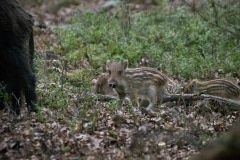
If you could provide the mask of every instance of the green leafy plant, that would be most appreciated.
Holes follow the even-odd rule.
[[[0,83],[0,99],[4,102],[10,101],[9,100],[10,97],[8,96],[10,95],[5,92],[6,85],[2,83]]]
[[[222,71],[223,76],[230,73],[233,75],[239,74],[239,65],[240,59],[238,58],[239,52],[239,20],[239,3],[225,6],[220,3],[213,5],[214,0],[205,4],[206,10],[197,14],[191,14],[186,6],[180,7],[175,10],[168,11],[156,9],[144,11],[130,11],[127,5],[122,5],[120,12],[115,13],[90,11],[80,10],[76,17],[72,18],[66,26],[56,28],[56,32],[59,36],[59,42],[60,48],[70,62],[84,63],[86,60],[95,69],[100,67],[104,67],[107,59],[128,59],[131,67],[136,67],[142,58],[146,56],[149,61],[148,66],[159,68],[164,68],[165,72],[171,75],[179,75],[188,78],[192,78],[211,77],[214,73]]]

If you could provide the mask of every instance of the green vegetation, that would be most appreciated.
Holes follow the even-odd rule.
[[[175,102],[166,103],[153,108],[153,112],[146,112],[144,100],[139,108],[132,105],[131,101],[126,101],[121,109],[118,109],[118,100],[104,101],[97,101],[93,91],[95,79],[99,73],[103,71],[107,59],[128,59],[130,67],[142,65],[158,68],[171,77],[178,77],[176,85],[169,84],[170,93],[181,90],[182,82],[192,78],[212,78],[217,76],[233,78],[233,76],[240,76],[240,57],[239,43],[240,37],[240,4],[232,1],[214,0],[201,1],[197,0],[177,0],[127,1],[113,0],[109,1],[67,0],[32,0],[30,6],[39,4],[39,10],[33,10],[36,15],[36,20],[43,20],[43,27],[34,26],[36,52],[34,62],[37,81],[36,86],[39,112],[28,114],[24,100],[22,106],[25,111],[21,116],[15,118],[5,111],[1,111],[1,150],[0,159],[38,159],[48,159],[58,159],[114,159],[189,159],[203,148],[207,148],[208,152],[225,151],[240,134],[238,130],[228,142],[223,142],[219,148],[209,150],[205,145],[231,128],[239,128],[232,125],[239,120],[239,110],[231,110],[232,106],[228,105],[221,101],[208,99],[195,102],[181,99]],[[55,21],[61,23],[67,16],[72,6],[79,3],[80,10],[63,26],[51,26]],[[8,102],[10,97],[5,93],[5,85],[0,83],[0,100]],[[174,6],[174,2],[204,3],[196,6],[192,4]],[[232,154],[231,147],[226,153]],[[11,103],[3,103],[9,108]],[[96,10],[85,9],[90,6]],[[122,4],[122,2],[131,2],[131,4]],[[27,5],[31,0],[24,0]],[[104,3],[105,7],[99,5]],[[145,4],[135,4],[141,2]],[[52,33],[51,27],[55,33]]]
[[[146,65],[157,68],[164,71],[168,76],[179,76],[187,79],[194,78],[206,78],[213,77],[215,73],[221,74],[222,77],[239,75],[240,52],[239,48],[240,44],[239,20],[240,2],[233,5],[229,5],[221,3],[216,4],[210,1],[210,3],[204,5],[203,9],[197,12],[191,12],[188,7],[184,6],[168,10],[163,9],[163,4],[158,8],[150,10],[131,10],[126,4],[119,4],[118,12],[79,10],[75,15],[66,25],[55,27],[54,30],[58,36],[58,45],[57,52],[61,54],[59,61],[58,67],[52,66],[48,66],[48,62],[43,66],[41,57],[37,57],[37,77],[41,77],[37,92],[38,92],[39,105],[67,112],[69,108],[76,108],[75,117],[81,117],[85,120],[92,116],[91,123],[88,127],[94,128],[99,112],[95,98],[90,96],[93,91],[93,87],[92,80],[97,76],[96,72],[101,72],[105,66],[106,59],[128,59],[130,67],[136,67],[141,61],[143,57],[149,61]],[[112,112],[117,110],[117,101],[112,101],[105,104],[106,110]],[[77,66],[75,70],[67,70],[68,66]],[[39,113],[38,119],[44,122],[43,116]],[[130,114],[132,110],[131,104],[127,109]],[[61,121],[65,121],[63,116]]]
[[[7,102],[10,98],[9,97],[9,93],[8,95],[5,91],[6,85],[5,85],[2,83],[0,83],[0,98],[3,102]]]
[[[69,21],[68,25],[56,28],[56,31],[59,37],[59,48],[64,54],[68,61],[76,63],[82,63],[86,61],[96,70],[100,67],[104,67],[107,59],[128,59],[131,67],[135,67],[143,57],[149,60],[149,66],[164,69],[167,74],[181,76],[187,78],[200,78],[212,76],[216,72],[223,74],[222,76],[228,76],[239,75],[240,52],[239,45],[239,40],[240,34],[239,30],[240,24],[240,2],[234,5],[230,5],[218,2],[211,1],[202,8],[205,8],[205,12],[191,13],[188,7],[180,7],[174,10],[155,9],[143,11],[132,11],[125,5],[120,6],[120,11],[115,13],[84,10],[80,10],[76,16]]]

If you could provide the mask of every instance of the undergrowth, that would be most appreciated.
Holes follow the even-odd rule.
[[[148,66],[159,68],[170,75],[175,75],[187,78],[197,78],[210,77],[215,73],[223,74],[221,76],[234,76],[239,75],[239,41],[240,34],[239,29],[239,4],[231,5],[224,4],[219,2],[214,5],[212,1],[209,1],[204,12],[196,13],[190,13],[188,8],[183,6],[173,10],[156,9],[141,11],[130,10],[128,5],[120,4],[120,11],[112,12],[81,10],[71,19],[67,25],[55,28],[59,38],[59,48],[66,57],[68,61],[76,63],[83,63],[86,61],[95,69],[104,68],[107,59],[128,59],[131,67],[136,67],[143,58],[149,59]]]

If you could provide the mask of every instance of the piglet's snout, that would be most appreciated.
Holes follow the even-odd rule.
[[[117,82],[114,80],[113,80],[109,82],[109,87],[114,88],[118,87],[117,86]]]

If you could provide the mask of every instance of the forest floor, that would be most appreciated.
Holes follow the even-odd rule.
[[[234,110],[230,110],[225,106],[217,103],[213,107],[210,103],[200,101],[190,105],[184,102],[171,102],[160,105],[152,110],[157,114],[153,115],[145,114],[139,110],[135,110],[130,107],[124,107],[120,110],[113,109],[106,107],[109,102],[89,101],[92,107],[88,108],[88,112],[82,115],[82,101],[78,98],[82,95],[75,95],[76,91],[70,85],[63,89],[69,97],[69,105],[64,109],[60,109],[52,107],[44,106],[40,109],[40,113],[34,113],[28,114],[26,107],[24,105],[20,116],[16,117],[5,111],[0,111],[1,116],[0,123],[0,159],[31,159],[35,160],[40,159],[67,159],[71,160],[84,159],[88,160],[97,159],[127,159],[132,160],[147,159],[151,160],[160,159],[166,160],[177,159],[188,159],[202,150],[209,143],[231,129],[233,125],[238,119],[240,115],[239,111]],[[43,55],[43,53],[54,51],[57,46],[57,37],[51,29],[51,25],[60,25],[66,23],[68,18],[74,13],[75,5],[54,9],[51,4],[46,3],[41,5],[25,5],[37,19],[34,27],[35,33],[35,49],[38,57]],[[81,3],[86,7],[97,7],[103,1],[93,1]],[[44,87],[43,81],[44,77],[38,77],[38,85],[37,90],[44,88],[46,93],[51,91]],[[50,79],[49,84],[54,83]],[[58,1],[50,1],[53,3]]]

